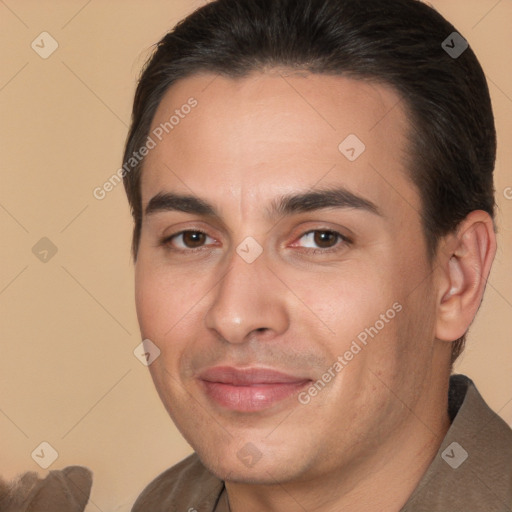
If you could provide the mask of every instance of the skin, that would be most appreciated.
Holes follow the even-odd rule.
[[[451,343],[467,330],[479,305],[495,248],[493,225],[485,212],[472,212],[456,232],[441,240],[435,260],[429,261],[420,219],[421,199],[407,173],[408,119],[398,95],[388,87],[347,78],[269,70],[240,79],[198,74],[174,84],[163,98],[153,121],[153,128],[164,122],[193,95],[199,104],[147,155],[142,174],[142,208],[160,192],[197,196],[215,207],[217,216],[175,211],[157,211],[144,216],[136,268],[136,305],[142,336],[153,341],[162,352],[149,368],[156,387],[171,417],[208,469],[225,481],[232,512],[266,510],[271,511],[398,510],[405,503],[435,455],[448,427],[447,404]],[[269,368],[316,382],[345,353],[361,331],[374,325],[396,303],[402,308],[307,405],[299,403],[296,394],[261,411],[241,412],[224,408],[206,396],[198,376],[207,366],[225,366]],[[269,204],[281,196],[341,187],[375,204],[379,214],[360,208],[339,207],[275,216],[268,215]],[[351,163],[337,147],[351,133],[366,145],[365,151]],[[235,250],[250,235],[264,251],[249,264]],[[260,459],[249,468],[236,454],[250,442]],[[182,230],[203,231],[207,236],[181,237]],[[331,234],[337,231],[350,242]]]

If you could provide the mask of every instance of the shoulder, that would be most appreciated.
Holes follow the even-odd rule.
[[[512,430],[504,420],[488,406],[472,381],[466,377],[461,375],[452,376],[452,381],[466,379],[468,383],[464,401],[459,410],[455,421],[457,434],[462,438],[467,438],[468,445],[475,445],[475,437],[478,441],[478,446],[475,446],[475,452],[488,452],[490,450],[510,469],[512,469]],[[486,448],[478,451],[477,447]],[[458,416],[460,416],[460,420],[457,422]],[[502,457],[506,454],[511,456]]]
[[[224,486],[223,482],[207,470],[201,462],[198,456],[194,453],[174,466],[162,473],[148,485],[137,499],[131,512],[154,512],[174,510],[182,510],[186,511],[195,509],[212,510]]]
[[[425,512],[474,510],[490,512],[503,512],[505,504],[512,503],[512,431],[505,421],[490,408],[480,394],[472,381],[463,375],[455,375],[450,378],[450,414],[453,420],[434,460],[414,492],[401,512]]]

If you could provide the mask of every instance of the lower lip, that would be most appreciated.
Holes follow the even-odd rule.
[[[279,383],[258,384],[241,386],[237,386],[223,383],[206,381],[201,381],[209,397],[223,407],[231,410],[243,412],[253,412],[266,409],[286,399],[295,394],[310,383],[308,379],[307,381]]]

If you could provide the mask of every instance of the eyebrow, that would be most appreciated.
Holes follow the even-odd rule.
[[[282,196],[273,200],[265,213],[270,218],[307,212],[329,208],[342,208],[363,210],[379,216],[383,216],[378,207],[373,202],[342,188],[338,188],[312,191],[298,194],[291,194]],[[166,192],[158,192],[148,203],[145,209],[146,216],[161,212],[177,211],[187,213],[220,218],[219,214],[215,207],[203,199],[192,195],[183,195]]]
[[[158,192],[148,203],[145,209],[145,215],[148,216],[156,213],[168,211],[177,211],[207,216],[219,216],[213,206],[204,200],[192,195],[181,195],[173,193]]]
[[[343,187],[339,188],[319,190],[298,194],[294,194],[286,195],[272,201],[269,211],[270,216],[281,215],[289,215],[297,213],[301,213],[328,208],[342,208],[363,210],[381,216],[382,214],[377,206],[369,200],[353,193]]]

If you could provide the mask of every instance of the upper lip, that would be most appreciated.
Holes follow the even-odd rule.
[[[287,374],[276,370],[254,367],[240,368],[225,366],[210,367],[200,373],[199,378],[204,381],[228,384],[238,386],[245,386],[261,384],[279,384],[304,382],[311,379],[305,377]]]

